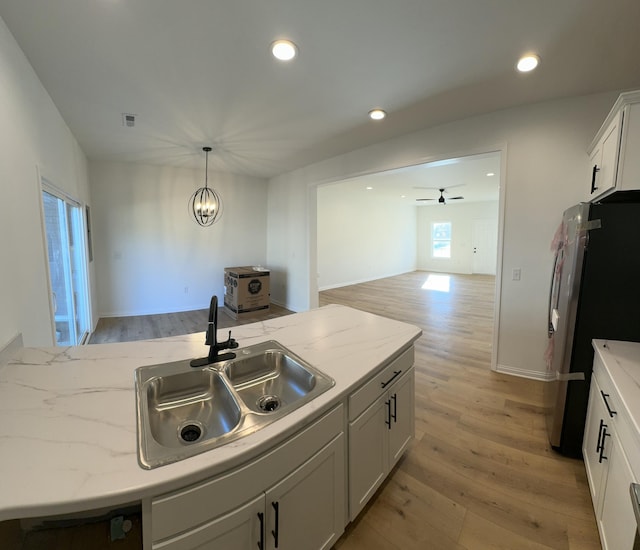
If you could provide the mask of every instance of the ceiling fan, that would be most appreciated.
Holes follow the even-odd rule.
[[[446,199],[445,201],[444,193],[446,190],[446,188],[439,188],[440,193],[440,197],[436,199],[434,198],[419,198],[415,200],[418,201],[429,201],[436,200],[441,204],[446,204]],[[456,196],[454,197],[449,197],[448,200],[457,200],[464,199],[464,197],[462,196]]]

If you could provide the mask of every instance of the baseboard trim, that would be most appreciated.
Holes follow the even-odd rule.
[[[17,333],[13,338],[8,341],[6,345],[2,348],[0,348],[0,364],[4,364],[8,362],[13,356],[17,350],[23,347],[23,341],[21,333]]]
[[[527,369],[498,364],[495,369],[495,371],[503,374],[507,374],[524,378],[547,382],[552,380],[552,377],[547,372],[534,371]]]
[[[189,306],[170,308],[171,309],[153,310],[129,311],[120,311],[100,312],[99,318],[126,317],[156,315],[171,313],[178,313],[188,311],[196,311],[210,308],[208,302],[207,304],[200,306],[193,305]]]

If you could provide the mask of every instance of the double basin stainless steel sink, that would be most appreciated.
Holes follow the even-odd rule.
[[[236,357],[230,360],[196,368],[190,367],[189,360],[139,367],[135,374],[137,405],[138,457],[141,468],[150,469],[195,455],[251,434],[305,404],[333,386],[335,381],[309,364],[274,340],[236,350]]]

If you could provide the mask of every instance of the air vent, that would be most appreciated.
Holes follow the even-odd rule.
[[[135,126],[136,116],[137,115],[124,113],[122,115],[123,126],[131,128]]]

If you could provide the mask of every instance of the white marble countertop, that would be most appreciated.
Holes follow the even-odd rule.
[[[264,452],[331,407],[402,350],[407,349],[422,333],[417,327],[343,306],[331,306],[234,328],[233,333],[241,347],[274,339],[336,380],[335,386],[306,405],[247,437],[187,459],[151,470],[141,469],[137,460],[134,372],[137,367],[206,355],[203,333],[145,341],[64,348],[20,348],[0,369],[0,520],[63,514],[119,506],[174,490],[231,468]]]
[[[594,352],[599,355],[608,371],[623,404],[629,415],[636,433],[640,435],[640,343],[608,340],[593,340]]]

